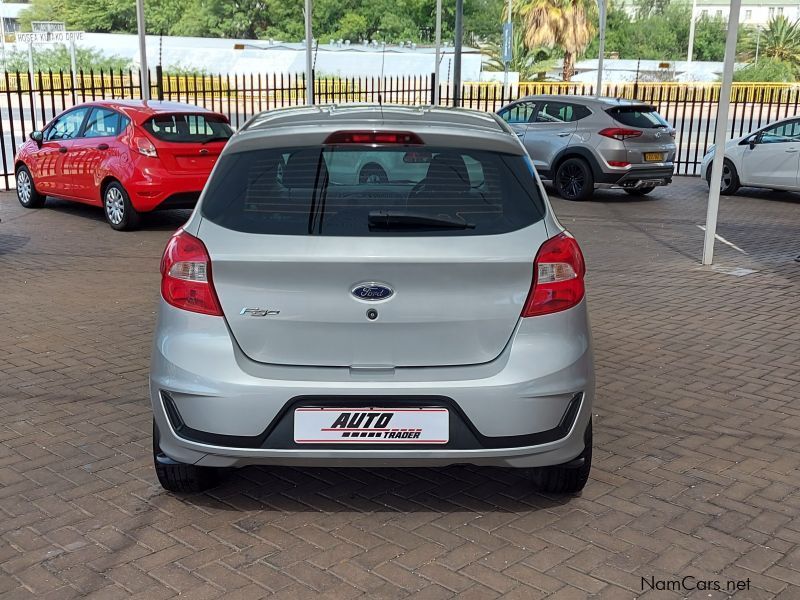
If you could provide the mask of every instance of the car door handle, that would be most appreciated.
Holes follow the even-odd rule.
[[[64,154],[62,153],[67,153],[68,149],[67,147],[61,146],[58,148],[58,152]]]
[[[787,153],[797,153],[798,151],[798,149],[788,149],[784,151]]]
[[[566,131],[568,132],[563,132],[563,131],[556,134],[560,137],[564,137],[568,136],[572,134],[572,132]]]
[[[96,149],[101,150],[106,150],[109,148],[108,144],[104,143],[100,143],[96,148]]]

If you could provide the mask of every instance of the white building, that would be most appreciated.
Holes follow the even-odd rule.
[[[254,40],[157,36],[147,35],[147,59],[151,69],[161,62],[166,69],[171,66],[203,70],[210,74],[246,75],[255,74],[298,74],[305,71],[305,44],[301,42],[284,42],[268,40]],[[433,73],[435,64],[435,49],[414,44],[392,45],[353,43],[343,40],[332,40],[321,44],[313,51],[316,76],[379,77],[383,71],[386,76],[421,76]],[[136,35],[86,33],[79,45],[93,48],[107,55],[115,55],[130,60],[134,67],[138,65],[138,43]],[[480,77],[482,57],[478,49],[464,47],[462,58],[462,81],[478,81]],[[440,72],[442,82],[452,78],[454,48],[450,46],[442,49]]]
[[[774,0],[742,0],[739,22],[744,24],[751,25],[765,25],[772,17],[782,15],[793,21],[800,18],[800,0],[792,2],[782,2]],[[728,0],[697,0],[695,12],[695,18],[706,16],[711,18],[720,17],[727,20],[730,8]],[[633,17],[636,13],[636,4],[631,0],[624,0],[623,7]],[[691,0],[685,0],[688,6],[692,5]]]

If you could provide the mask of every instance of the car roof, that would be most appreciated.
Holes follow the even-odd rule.
[[[190,104],[177,102],[153,100],[133,100],[114,99],[110,100],[99,100],[88,102],[85,105],[100,106],[119,110],[136,121],[141,122],[154,115],[159,114],[192,113],[201,113],[220,114],[202,107]]]
[[[489,150],[522,155],[524,151],[517,137],[504,121],[492,113],[460,108],[379,104],[331,104],[277,109],[260,113],[251,118],[230,141],[226,153],[266,147],[317,145],[324,143],[325,138],[333,132],[343,130],[410,131],[419,135],[426,144]]]
[[[534,101],[551,100],[588,105],[601,105],[609,107],[620,106],[635,106],[650,105],[644,101],[602,96],[561,95],[557,94],[539,94],[537,95],[531,95],[521,98],[516,101]]]

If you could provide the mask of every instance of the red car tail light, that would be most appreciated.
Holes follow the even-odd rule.
[[[585,265],[582,253],[575,239],[567,232],[563,232],[544,243],[539,250],[534,262],[534,273],[533,282],[521,316],[528,317],[549,314],[565,310],[578,304],[585,295],[584,277],[585,273]]]
[[[600,135],[622,141],[626,140],[626,139],[638,137],[642,135],[642,131],[640,130],[613,127],[604,129],[598,132]]]
[[[630,163],[625,161],[614,161],[610,160],[608,161],[607,161],[609,166],[616,167],[626,167],[630,166]]]
[[[145,156],[150,157],[157,157],[157,151],[155,146],[152,141],[145,137],[141,136],[136,136],[133,141],[136,149],[139,153]]]
[[[208,315],[219,316],[223,315],[213,284],[211,273],[211,262],[207,250],[202,241],[180,229],[170,238],[161,261],[161,294],[165,301],[176,308]]]
[[[407,132],[356,131],[338,131],[329,135],[325,140],[324,144],[391,144],[414,145],[422,145],[425,143],[415,133]]]

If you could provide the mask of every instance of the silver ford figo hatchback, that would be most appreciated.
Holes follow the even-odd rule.
[[[527,468],[540,489],[555,493],[577,493],[588,481],[592,452],[591,408],[594,394],[593,362],[584,288],[585,262],[576,240],[558,223],[526,151],[512,129],[496,115],[458,109],[359,105],[296,108],[266,112],[253,117],[227,144],[189,221],[170,239],[162,259],[161,299],[150,373],[150,387],[154,418],[154,464],[160,482],[168,491],[192,492],[214,485],[221,468],[251,465],[340,466],[439,466],[462,463]]]

